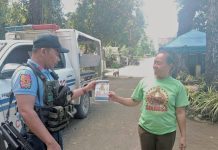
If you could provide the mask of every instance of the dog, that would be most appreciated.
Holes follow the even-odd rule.
[[[114,71],[113,72],[113,76],[115,77],[119,77],[119,69]]]

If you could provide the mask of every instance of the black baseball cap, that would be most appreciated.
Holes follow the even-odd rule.
[[[59,53],[67,53],[70,51],[67,49],[62,47],[59,41],[57,36],[56,35],[48,34],[45,34],[38,36],[36,40],[33,41],[33,51],[34,49],[43,48],[52,48],[57,49]]]

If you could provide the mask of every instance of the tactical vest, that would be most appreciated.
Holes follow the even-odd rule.
[[[39,78],[41,79],[43,83],[44,91],[43,98],[44,106],[37,107],[35,106],[34,108],[43,123],[47,129],[51,132],[56,132],[61,130],[67,126],[71,117],[72,117],[76,110],[75,109],[73,105],[68,102],[72,99],[71,98],[73,93],[70,91],[69,87],[65,86],[61,86],[58,81],[58,75],[52,71],[51,74],[54,79],[55,80],[51,81],[46,80],[46,78],[38,68],[33,65],[35,64],[27,64],[24,66],[26,66],[30,67],[33,71],[36,77],[37,77],[38,87],[37,91],[38,99],[40,99],[39,86]]]

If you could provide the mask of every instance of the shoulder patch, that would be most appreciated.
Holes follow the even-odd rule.
[[[20,77],[20,87],[24,89],[30,89],[32,84],[32,80],[30,74],[21,74]]]

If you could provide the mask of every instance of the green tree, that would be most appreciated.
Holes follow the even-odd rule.
[[[75,24],[76,20],[75,22],[76,14],[72,12],[68,12],[70,13],[65,14],[65,17],[68,19],[65,20],[64,27],[67,28],[74,28],[76,25],[75,26],[76,22]]]
[[[201,0],[177,0],[180,6],[180,9],[178,13],[178,21],[179,25],[177,35],[178,36],[187,32],[194,28],[194,21],[193,21],[197,11],[199,11],[201,7],[200,7],[201,5],[200,4]]]
[[[151,41],[144,35],[139,41],[136,48],[137,54],[137,56],[144,56],[146,54],[150,55],[154,55],[155,53],[155,49],[153,45],[152,41]]]
[[[3,39],[4,37],[4,33],[5,33],[4,29],[6,22],[6,17],[5,16],[7,12],[7,8],[8,0],[0,0],[0,13],[1,11],[0,16],[0,39]]]
[[[208,5],[209,1],[207,0],[199,0],[200,6],[199,10],[196,11],[194,19],[193,18],[194,24],[194,28],[200,31],[205,32],[206,32],[207,25],[207,21]]]
[[[84,1],[80,1],[78,4],[78,6],[75,13],[70,13],[67,15],[68,17],[67,21],[72,23],[70,24],[74,26],[67,26],[70,27],[74,27],[74,28],[86,33],[91,34],[92,32],[91,30],[93,26],[90,21],[94,19],[90,19],[94,16],[92,15],[93,13],[93,8],[94,10],[93,6],[93,4],[94,6],[93,1],[89,1],[85,0]]]
[[[5,29],[3,29],[7,26],[12,25],[18,25],[26,22],[27,10],[25,9],[25,5],[21,5],[24,3],[20,2],[17,2],[13,3],[10,5],[8,5],[8,0],[0,0],[0,32],[0,39],[4,39]]]
[[[7,12],[5,18],[6,16],[6,22],[7,26],[14,25],[19,25],[26,24],[28,20],[28,15],[27,4],[23,2],[13,2],[12,4],[8,6]]]
[[[208,5],[209,1],[207,0],[177,0],[179,4],[180,9],[178,13],[178,17],[179,27],[177,35],[179,35],[178,36],[191,30],[192,29],[196,29],[203,32],[206,32],[207,21]]]
[[[29,3],[28,12],[29,10],[29,23],[32,24],[52,23],[59,24],[57,25],[63,26],[64,18],[64,14],[63,14],[60,0],[30,0]]]
[[[138,41],[144,33],[144,18],[139,8],[140,0],[91,0],[89,1],[85,0],[81,0],[78,5],[77,11],[73,14],[72,13],[68,15],[68,25],[73,25],[73,27],[81,31],[92,35],[102,40],[103,45],[107,45],[118,46],[126,45],[134,47]]]
[[[3,38],[5,33],[4,28],[6,26],[16,25],[29,24],[53,23],[63,26],[64,20],[64,14],[63,14],[60,0],[21,0],[13,2],[9,5],[8,0],[1,0],[0,3],[0,12],[1,10],[0,17],[0,37]]]

